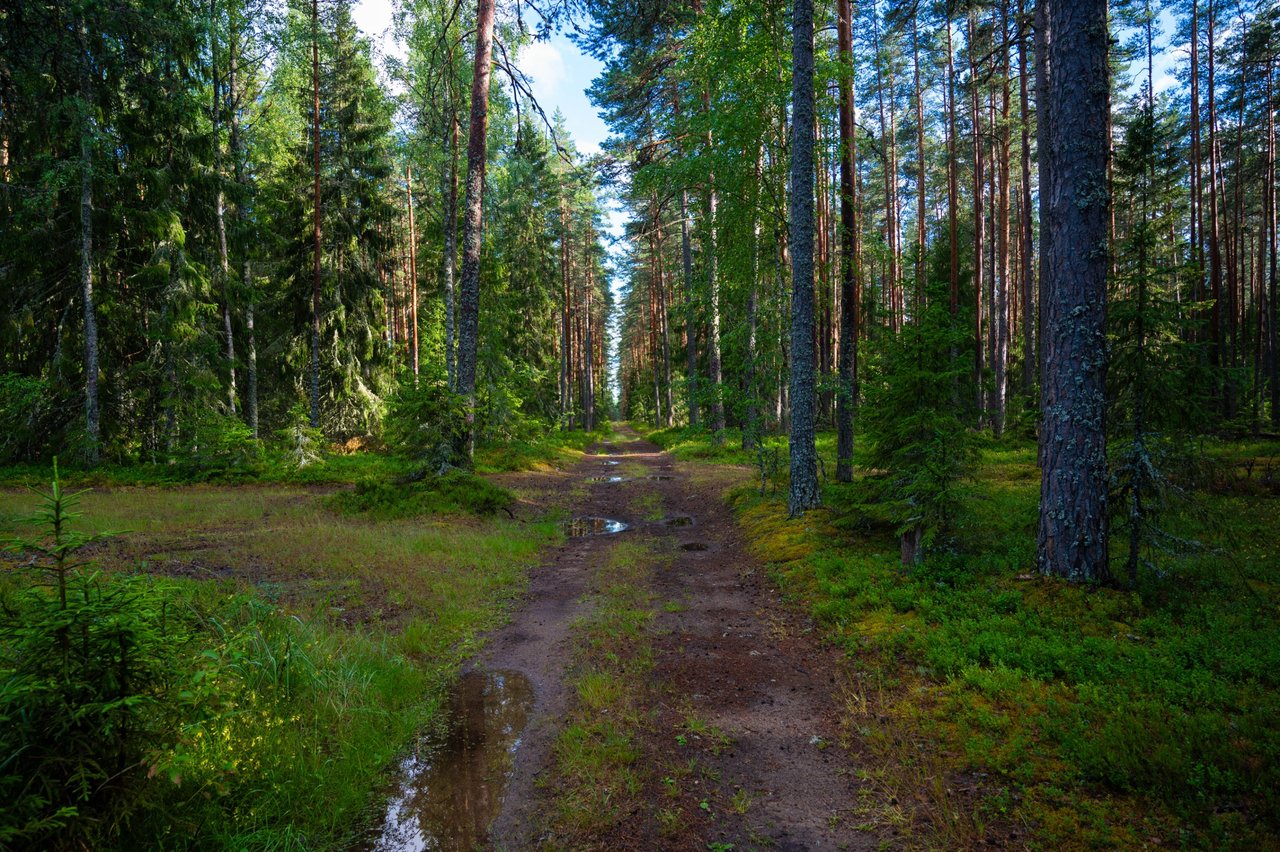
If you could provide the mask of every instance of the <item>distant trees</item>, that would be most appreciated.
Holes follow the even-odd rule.
[[[473,134],[462,68],[475,65],[462,33],[472,30],[471,12],[429,0],[406,3],[402,20],[411,59],[388,67],[404,83],[405,95],[393,98],[378,78],[370,45],[355,29],[349,0],[291,0],[280,9],[261,0],[219,0],[213,3],[79,0],[71,4],[18,4],[0,13],[0,372],[15,395],[0,400],[6,415],[23,407],[21,390],[44,387],[49,403],[21,413],[34,440],[12,443],[27,455],[74,450],[86,459],[159,460],[190,454],[213,433],[271,435],[301,417],[336,437],[377,431],[387,399],[416,360],[428,375],[456,373],[455,318],[469,329],[463,366],[471,370],[482,438],[560,415],[555,378],[545,367],[561,357],[556,319],[545,306],[560,300],[560,283],[536,262],[522,268],[490,260],[507,244],[544,246],[556,240],[555,223],[542,216],[498,214],[489,204],[478,207],[489,238],[475,231],[469,293],[481,278],[500,298],[471,300],[465,317],[454,311],[458,137],[465,132],[500,163],[497,190],[536,205],[558,176],[543,168],[540,189],[531,192],[523,165],[549,151],[546,129],[518,122],[511,88],[485,82],[489,122]],[[599,267],[578,263],[571,284],[590,315],[590,398],[610,394],[600,331],[611,297]],[[575,161],[573,216],[578,223],[595,215],[589,174]],[[487,355],[512,347],[515,334],[526,357],[514,371]],[[575,253],[596,257],[597,232],[576,231]],[[511,51],[526,37],[513,30],[502,35]]]

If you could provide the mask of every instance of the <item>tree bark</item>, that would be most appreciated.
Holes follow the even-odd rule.
[[[1033,313],[1033,260],[1034,252],[1032,215],[1030,121],[1027,50],[1027,38],[1023,34],[1018,45],[1020,114],[1021,118],[1020,150],[1021,172],[1021,204],[1020,229],[1021,245],[1019,254],[1023,335],[1022,393],[1029,398],[1034,386],[1034,360],[1036,348],[1036,331]],[[1025,0],[1019,0],[1019,27],[1025,15]]]
[[[93,229],[92,217],[93,205],[93,161],[94,109],[87,26],[83,19],[78,23],[78,37],[80,57],[79,84],[82,115],[80,147],[81,185],[80,208],[80,277],[84,314],[84,334],[86,453],[88,463],[96,464],[99,458],[100,438],[99,379],[99,358],[98,333],[94,303],[92,263]]]
[[[443,238],[444,246],[441,265],[441,276],[444,294],[444,310],[445,356],[447,383],[451,391],[456,388],[455,299],[455,285],[454,276],[457,260],[457,174],[456,161],[459,125],[456,114],[451,111],[448,120],[449,128],[446,133],[447,169],[442,170],[445,184],[442,188],[443,214]]]
[[[465,196],[462,273],[460,282],[458,374],[458,392],[466,398],[467,444],[464,452],[469,462],[474,457],[475,435],[475,394],[477,357],[480,259],[483,225],[483,201],[485,182],[488,103],[495,10],[495,0],[477,0],[476,37],[468,146],[468,165]]]
[[[416,387],[419,371],[418,281],[416,262],[417,249],[416,242],[416,233],[412,187],[412,167],[406,166],[406,191],[408,211],[408,228],[410,283],[409,288],[411,327],[409,337],[411,360],[411,367]]]
[[[813,323],[814,261],[814,19],[813,0],[793,0],[793,61],[790,246],[792,263],[791,356],[791,396],[790,462],[791,478],[788,507],[792,518],[820,504],[815,437],[815,397]]]
[[[836,480],[851,483],[853,476],[854,436],[854,416],[857,400],[857,336],[858,332],[857,251],[858,230],[856,210],[855,156],[852,27],[852,0],[838,0],[837,48],[840,65],[839,92],[840,178],[840,243],[841,247],[840,310],[840,334],[838,360],[839,383],[836,410],[837,452]]]
[[[981,424],[984,414],[982,377],[983,371],[983,349],[984,345],[982,305],[984,258],[984,184],[984,161],[981,134],[981,114],[978,78],[976,34],[976,11],[970,11],[968,22],[968,45],[970,73],[974,177],[973,184],[974,236],[973,282],[974,286],[974,372],[976,419]]]
[[[1107,0],[1042,0],[1048,45],[1048,78],[1037,85],[1042,98],[1040,119],[1047,145],[1041,152],[1041,191],[1049,213],[1042,226],[1056,235],[1048,245],[1042,346],[1045,351],[1042,380],[1043,424],[1041,503],[1038,537],[1038,560],[1041,573],[1083,583],[1109,579],[1106,452],[1105,448],[1105,304],[1108,267],[1109,189],[1107,183],[1109,94]]]
[[[229,414],[235,416],[237,408],[235,357],[230,287],[230,269],[226,219],[225,193],[223,183],[222,144],[220,128],[222,108],[222,82],[219,76],[216,37],[216,0],[211,0],[209,42],[212,90],[211,117],[214,162],[213,175],[217,185],[215,200],[215,217],[218,242],[218,282],[222,301],[221,312],[224,340],[224,353],[228,374],[227,400]],[[233,79],[228,82],[228,88],[233,83]]]
[[[311,313],[310,408],[310,425],[314,428],[320,427],[319,396],[319,351],[321,284],[321,199],[320,134],[319,53],[319,29],[318,0],[312,0],[312,75],[313,97],[312,138],[313,150],[313,283]]]

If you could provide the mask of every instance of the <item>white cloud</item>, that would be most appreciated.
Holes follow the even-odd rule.
[[[517,63],[522,71],[529,77],[535,95],[545,108],[550,112],[548,105],[556,102],[556,93],[566,74],[564,59],[557,47],[548,42],[532,42],[521,49]]]

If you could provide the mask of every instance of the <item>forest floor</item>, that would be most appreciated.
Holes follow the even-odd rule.
[[[491,639],[476,666],[525,674],[535,686],[533,708],[490,839],[498,848],[705,849],[873,849],[894,835],[879,811],[887,805],[869,783],[860,742],[840,727],[839,698],[850,686],[837,652],[819,642],[810,619],[783,604],[760,563],[744,547],[742,534],[722,494],[750,479],[751,470],[734,467],[701,468],[680,463],[627,428],[568,471],[505,475],[498,481],[521,496],[524,510],[536,515],[554,507],[580,518],[604,518],[628,525],[624,531],[570,537],[533,573],[526,603]]]
[[[394,465],[370,453],[338,462],[338,480],[225,485],[147,484],[154,471],[122,471],[82,497],[80,529],[126,531],[92,549],[95,562],[111,572],[153,574],[202,626],[192,640],[219,659],[219,684],[234,684],[297,647],[308,667],[283,693],[238,686],[235,701],[258,709],[225,726],[216,758],[242,768],[217,778],[218,796],[186,814],[211,845],[293,848],[707,849],[1276,847],[1280,769],[1280,510],[1280,443],[1225,442],[1200,448],[1214,470],[1172,532],[1197,546],[1137,590],[1077,588],[1034,577],[1035,446],[1016,438],[987,447],[945,550],[916,571],[901,571],[891,528],[876,517],[864,483],[824,485],[824,506],[797,523],[786,518],[777,439],[759,455],[693,430],[644,433],[623,426],[585,451],[507,449],[489,470],[536,464],[538,469],[487,476],[516,496],[512,515],[370,516],[338,510],[346,468],[386,479]],[[34,499],[29,492],[0,488],[0,534],[17,532]],[[143,820],[139,840],[197,829]]]

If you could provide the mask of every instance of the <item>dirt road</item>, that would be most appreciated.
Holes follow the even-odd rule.
[[[806,618],[783,606],[763,569],[743,547],[737,524],[722,499],[724,488],[749,476],[748,471],[680,464],[626,428],[566,472],[507,475],[501,483],[519,493],[525,514],[561,507],[573,517],[619,521],[627,528],[611,534],[587,523],[584,535],[571,537],[532,575],[527,596],[507,626],[493,635],[472,669],[489,677],[454,705],[463,750],[468,756],[452,779],[436,778],[434,785],[462,788],[435,794],[453,803],[449,825],[419,827],[446,848],[528,849],[543,845],[616,849],[857,849],[878,847],[885,838],[864,824],[858,755],[841,742],[835,698],[839,660],[816,641]],[[576,626],[590,613],[592,574],[627,537],[642,537],[660,557],[646,593],[655,603],[646,632],[653,663],[642,689],[643,712],[627,733],[639,747],[638,784],[616,821],[585,836],[553,832],[557,790],[555,741],[579,697],[566,684],[577,641]],[[523,677],[532,688],[513,699],[503,680]],[[677,785],[669,767],[698,766]],[[383,848],[434,848],[411,840]],[[528,705],[511,711],[514,699]]]

